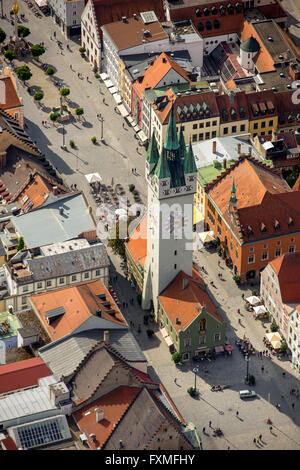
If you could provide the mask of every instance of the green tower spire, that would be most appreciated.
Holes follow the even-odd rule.
[[[146,160],[147,160],[149,164],[154,164],[154,165],[158,162],[159,158],[159,154],[157,146],[157,144],[154,132],[153,131],[150,144],[146,153]]]
[[[180,154],[180,158],[184,163],[184,161],[186,157],[186,146],[183,131],[183,127],[182,124],[180,128],[179,143]]]
[[[187,174],[192,173],[196,173],[197,171],[197,167],[196,165],[192,147],[191,141],[190,139],[188,151],[186,153],[184,163],[184,173]]]
[[[176,151],[179,149],[179,145],[177,133],[176,122],[175,117],[174,104],[172,104],[168,126],[166,138],[164,143],[164,147],[167,151],[172,152]]]
[[[232,183],[231,191],[230,202],[234,204],[237,202],[236,193],[236,188],[234,183],[234,179],[233,181],[233,185]]]
[[[169,178],[172,176],[171,175],[167,159],[166,154],[166,153],[163,148],[163,151],[162,151],[157,164],[155,168],[154,172],[157,176],[160,179]]]

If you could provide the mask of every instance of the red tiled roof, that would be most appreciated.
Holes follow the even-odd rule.
[[[174,329],[177,331],[182,330],[184,331],[199,314],[199,310],[201,306],[205,306],[207,312],[220,322],[223,322],[222,317],[217,313],[216,308],[206,289],[205,283],[196,269],[193,266],[192,276],[188,276],[181,270],[173,280],[159,296],[159,300]],[[185,279],[188,281],[188,285],[183,290],[183,283]],[[176,323],[176,318],[178,318],[178,323]]]
[[[114,22],[121,21],[123,16],[130,18],[134,16],[132,15],[147,11],[154,11],[159,21],[163,21],[165,17],[164,12],[163,5],[161,0],[92,0],[95,10],[96,18],[100,36],[102,38],[102,32],[100,28],[102,26]]]
[[[259,162],[253,158],[248,156],[241,156],[239,160],[217,178],[212,183],[208,185],[206,190],[226,219],[230,222],[229,205],[232,183],[235,182],[236,188],[236,195],[237,201],[235,214],[237,223],[232,227],[239,238],[248,240],[263,239],[272,236],[290,232],[300,225],[300,191],[292,191],[283,178],[277,174],[277,170],[272,169]],[[266,231],[261,230],[264,224],[266,227]],[[280,224],[276,226],[276,220]]]
[[[89,446],[93,451],[103,446],[103,445],[112,433],[114,429],[114,425],[118,423],[122,418],[124,414],[142,389],[136,387],[120,386],[111,392],[94,401],[73,414],[78,426],[88,439]],[[96,407],[104,411],[104,419],[99,423],[96,422]],[[93,440],[88,436],[91,434],[95,434],[95,439]]]
[[[299,104],[294,103],[292,97],[294,90],[282,92],[275,93],[275,101],[278,113],[279,118],[278,119],[278,128],[290,126],[300,125],[300,111]],[[291,121],[288,119],[290,115],[293,116],[293,120]]]
[[[280,285],[281,295],[283,302],[293,303],[300,302],[300,251],[293,253],[287,253],[271,261],[270,265],[278,276],[278,280]]]
[[[132,367],[132,369],[135,374],[141,382],[146,383],[153,383],[152,379],[151,378],[148,374],[141,371],[137,369]]]
[[[12,451],[18,450],[18,449],[14,441],[11,437],[4,438],[1,442],[5,449],[5,450],[9,451],[10,450],[14,450]]]
[[[0,109],[7,110],[13,108],[17,108],[21,106],[23,106],[22,105],[21,101],[13,84],[12,80],[10,76],[4,76],[0,77],[1,82],[5,85],[5,101],[1,101],[0,104]]]
[[[55,290],[48,292],[30,296],[30,301],[43,324],[44,327],[52,340],[56,340],[71,333],[89,318],[93,315],[96,315],[97,310],[101,309],[101,317],[114,323],[125,326],[127,324],[122,314],[104,285],[101,280],[98,280],[87,283]],[[62,306],[65,310],[65,313],[53,321],[49,325],[46,318],[46,312]],[[98,297],[99,294],[106,294],[106,300],[112,304],[110,308],[116,312],[115,315],[110,314],[106,308],[102,304],[103,301]]]
[[[216,100],[220,115],[220,123],[232,122],[238,120],[236,119],[232,119],[231,110],[234,107],[239,120],[248,120],[248,108],[245,90],[234,94],[234,103],[231,105],[228,94],[218,95],[216,96]],[[226,111],[228,116],[228,120],[224,122],[223,117],[222,110]],[[242,106],[245,114],[244,117],[240,117],[239,110]]]
[[[141,263],[143,267],[145,264],[147,252],[147,216],[145,216],[135,230],[131,235],[127,243],[126,244],[127,248],[133,259],[137,265]]]
[[[272,3],[272,4],[261,6],[258,5],[258,9],[264,14],[266,18],[271,19],[279,18],[287,16],[285,12],[279,3]]]
[[[167,55],[163,53],[151,64],[150,64],[148,69],[144,72],[142,81],[137,80],[133,83],[133,87],[141,98],[143,93],[146,88],[153,89],[159,84],[170,70],[174,70],[176,72],[188,82],[192,81],[190,80],[187,72],[179,65]]]
[[[248,104],[249,120],[257,120],[277,116],[277,108],[276,103],[277,105],[275,94],[272,90],[267,90],[265,91],[255,92],[246,94],[246,99]],[[255,116],[253,106],[258,106],[261,104],[266,107],[267,111],[273,107],[274,112],[268,112],[263,116],[259,111],[259,114]]]
[[[38,379],[51,375],[51,372],[46,365],[42,359],[38,358],[33,358],[25,360],[0,366],[0,393],[4,393],[32,386],[37,385]]]

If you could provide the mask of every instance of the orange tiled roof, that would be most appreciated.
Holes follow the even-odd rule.
[[[251,240],[262,239],[290,232],[300,225],[300,191],[296,192],[291,189],[277,171],[268,167],[249,156],[241,156],[238,161],[207,186],[206,190],[225,218],[229,222],[237,236],[241,239]],[[232,226],[229,210],[229,202],[233,180],[236,187],[236,199],[235,224]]]
[[[273,269],[278,276],[278,280],[280,285],[281,295],[283,302],[295,303],[300,301],[300,251],[293,253],[287,253],[271,261],[270,264]]]
[[[23,209],[29,204],[30,200],[33,204],[30,209],[30,211],[44,204],[51,192],[53,192],[53,187],[56,186],[58,191],[57,194],[60,195],[65,194],[68,192],[60,187],[56,181],[48,179],[36,172],[32,177],[29,177],[25,184],[18,193],[14,196],[12,200],[17,201],[21,209],[25,210]]]
[[[254,61],[257,68],[261,73],[264,72],[275,71],[274,63],[271,57],[267,51],[264,45],[259,36],[253,27],[251,23],[244,21],[243,27],[241,33],[241,43],[248,39],[252,36],[259,42],[260,49],[256,56],[254,57]]]
[[[300,189],[300,173],[292,189],[294,191],[299,191]]]
[[[0,109],[5,110],[22,106],[22,103],[13,84],[12,80],[10,76],[1,76],[0,78],[1,82],[5,85],[5,102],[3,103],[1,99],[0,105]]]
[[[35,357],[26,360],[20,361],[13,363],[0,366],[0,393],[11,392],[11,391],[28,387],[37,385],[38,379],[52,375],[47,366],[41,358]]]
[[[145,216],[135,230],[126,244],[127,248],[133,259],[137,265],[141,263],[143,267],[145,264],[147,252],[147,216]]]
[[[192,276],[188,276],[181,270],[174,279],[159,296],[159,300],[172,325],[176,331],[182,330],[184,331],[199,314],[199,310],[201,306],[205,306],[207,312],[220,322],[224,322],[221,316],[217,314],[216,308],[207,291],[206,292],[205,284],[197,270],[193,266]],[[188,279],[188,286],[183,290],[183,283],[184,279]],[[176,318],[180,321],[176,324]]]
[[[186,71],[166,54],[162,53],[152,64],[150,64],[148,69],[144,72],[142,81],[137,80],[133,83],[133,87],[141,98],[143,93],[146,88],[154,89],[161,81],[167,73],[171,70],[173,70],[183,77],[187,82],[191,81]]]
[[[96,315],[96,311],[101,309],[101,317],[112,322],[125,326],[127,325],[126,321],[101,280],[97,280],[91,282],[70,287],[59,289],[44,293],[33,295],[29,298],[32,304],[50,337],[53,341],[61,338],[71,333],[76,329],[90,317]],[[49,325],[46,318],[46,312],[59,307],[65,308],[65,313],[53,321]],[[113,315],[109,314],[103,306],[101,299],[96,296],[100,294],[106,294],[106,300],[112,304],[110,308],[117,312]]]
[[[176,97],[170,88],[164,95],[168,101],[167,105],[161,110],[154,108],[157,116],[162,124],[168,123],[169,119],[169,115],[171,111],[172,105],[174,102],[175,117],[176,123],[180,123],[184,124],[185,120],[181,119],[177,111],[177,107],[180,106],[181,110],[185,106],[189,107],[192,103],[195,107],[198,102],[202,106],[204,102],[207,104],[210,110],[210,115],[206,118],[211,118],[219,116],[219,110],[217,104],[216,98],[216,94],[210,91],[199,94],[196,93],[192,95]]]
[[[220,123],[231,122],[237,121],[236,119],[232,119],[231,109],[234,108],[239,119],[244,120],[248,120],[248,108],[245,90],[240,92],[234,94],[234,102],[235,103],[231,104],[229,99],[229,95],[225,94],[216,96],[217,105],[220,113]],[[222,110],[224,110],[227,112],[228,120],[224,122],[223,117]],[[241,107],[243,108],[245,113],[244,117],[240,117],[239,111]]]
[[[123,416],[137,396],[141,389],[136,387],[120,386],[111,392],[103,396],[97,400],[77,411],[73,414],[78,426],[88,439],[89,446],[93,451],[103,446],[114,430],[114,426]],[[98,423],[96,421],[96,407],[104,411],[104,419]],[[95,439],[88,438],[90,434],[95,434]]]

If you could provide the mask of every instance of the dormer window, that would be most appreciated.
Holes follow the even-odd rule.
[[[276,218],[274,221],[274,226],[275,230],[278,230],[280,227],[280,223]]]
[[[260,228],[261,232],[265,232],[267,229],[264,223],[262,222],[261,221]]]
[[[196,15],[197,17],[201,17],[202,16],[202,12],[201,9],[197,8],[196,11]]]
[[[248,235],[252,235],[253,234],[253,230],[251,226],[249,225],[247,225],[247,227]]]
[[[288,226],[295,224],[294,223],[293,218],[292,217],[288,217]]]

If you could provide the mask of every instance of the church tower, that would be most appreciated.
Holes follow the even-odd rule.
[[[147,309],[153,307],[157,319],[158,296],[169,284],[182,269],[187,275],[192,275],[192,266],[193,252],[192,248],[193,236],[193,201],[196,190],[196,181],[197,169],[191,144],[191,142],[187,151],[182,130],[178,140],[174,107],[172,104],[166,137],[161,154],[159,154],[154,133],[146,155],[146,178],[148,185],[147,240],[147,254],[144,271],[144,278],[142,298],[142,308]]]

